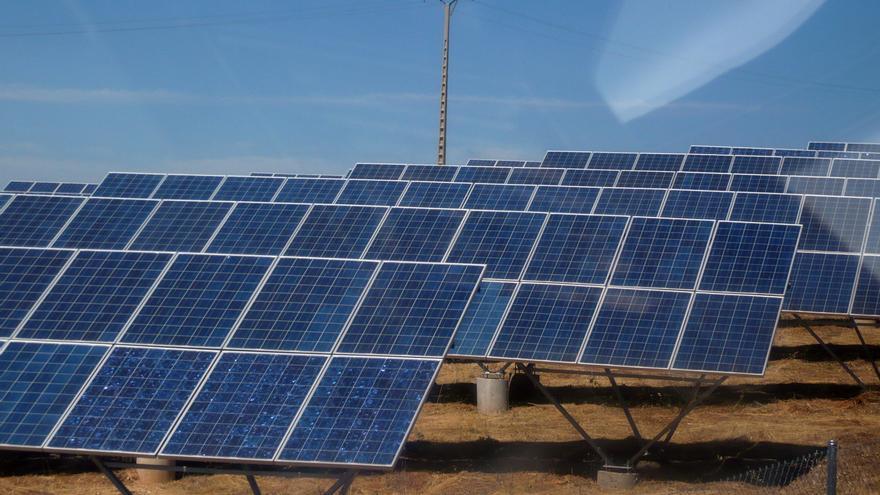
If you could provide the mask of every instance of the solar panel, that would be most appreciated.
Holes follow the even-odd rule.
[[[61,183],[56,192],[56,194],[73,194],[75,195],[82,194],[85,189],[88,185],[83,183]]]
[[[595,284],[604,284],[607,278],[628,222],[627,217],[617,216],[577,215],[565,215],[553,214],[549,219],[523,278],[527,280]]]
[[[295,256],[344,258],[359,258],[364,251],[372,238],[388,209],[383,207],[314,205],[295,235],[285,254]]]
[[[448,355],[471,356],[486,356],[495,333],[505,314],[509,304],[517,287],[517,283],[495,282],[484,281],[479,286],[471,301],[455,334],[453,344],[449,351]]]
[[[452,181],[458,171],[458,167],[450,166],[424,165],[408,165],[402,177],[402,180],[434,182],[448,182]]]
[[[48,246],[53,239],[83,202],[82,198],[58,196],[16,196],[0,213],[0,245],[9,246],[26,246],[37,247]]]
[[[791,157],[799,157],[812,158],[817,156],[817,151],[813,150],[793,149],[774,149],[774,156]]]
[[[804,226],[798,249],[806,250],[832,252],[861,252],[869,215],[872,200],[867,198],[856,198],[825,196],[805,196],[803,204],[800,224]]]
[[[545,220],[546,214],[533,213],[489,211],[472,211],[466,219],[463,227],[447,258],[449,262],[487,264],[485,277],[495,279],[518,279]]]
[[[875,200],[874,208],[872,212],[872,217],[869,223],[866,241],[864,248],[864,253],[876,254],[880,254],[880,210],[876,201]]]
[[[577,186],[600,187],[612,187],[616,183],[619,172],[614,170],[585,170],[571,169],[566,171],[561,183],[564,186]]]
[[[638,153],[614,153],[594,152],[587,167],[587,168],[592,169],[621,170],[633,170]]]
[[[160,276],[172,257],[170,253],[155,253],[108,251],[80,251],[27,320],[17,335],[19,338],[82,341],[113,342],[134,313],[149,290]]]
[[[542,166],[542,162],[536,161],[525,161],[523,164],[524,167],[538,167]],[[564,167],[557,167],[560,168],[566,168]],[[500,161],[498,162],[502,162],[504,161]]]
[[[689,153],[694,154],[711,154],[726,155],[730,155],[732,150],[730,147],[716,146],[691,145],[689,149]]]
[[[238,203],[206,249],[205,252],[238,254],[278,255],[282,252],[308,210],[308,205],[298,204],[248,203]]]
[[[713,220],[727,219],[729,210],[734,197],[734,193],[728,192],[712,191],[680,190],[672,189],[668,193],[660,216],[678,218],[708,219]]]
[[[452,265],[417,263],[383,262],[378,272],[338,345],[336,352],[360,354],[375,354],[443,357],[473,293],[480,280],[483,268],[475,265]]]
[[[74,252],[66,250],[0,248],[0,336],[7,337],[11,335],[56,276],[63,268]]]
[[[95,196],[104,197],[133,198],[149,198],[158,185],[161,183],[165,176],[158,174],[113,173],[112,173],[109,173],[92,194]]]
[[[272,201],[279,189],[285,183],[285,179],[277,178],[253,177],[227,176],[223,183],[212,199],[216,201],[246,201],[265,202]]]
[[[499,167],[478,167],[464,166],[459,168],[455,178],[455,182],[486,183],[496,183],[500,184],[505,183],[512,169]]]
[[[808,145],[808,149],[813,150],[822,150],[839,151],[843,151],[847,148],[845,143],[828,142],[809,142]]]
[[[566,168],[571,169],[581,169],[585,168],[590,159],[591,152],[563,151],[548,151],[545,156],[540,167]]]
[[[675,174],[671,172],[637,171],[621,171],[615,186],[618,187],[643,188],[669,188],[674,178]]]
[[[48,449],[83,450],[154,455],[166,435],[213,360],[215,352],[151,348],[115,347],[48,443]]]
[[[380,260],[438,262],[442,261],[465,215],[464,210],[407,208],[392,208],[367,251],[366,257]]]
[[[529,206],[529,211],[568,213],[590,213],[600,192],[599,188],[561,186],[539,186]]]
[[[467,163],[468,166],[495,166],[497,160],[485,159],[469,159]]]
[[[779,157],[767,156],[735,156],[733,164],[730,171],[735,174],[779,174],[782,159]]]
[[[525,211],[535,190],[535,186],[529,185],[474,184],[466,201],[464,207],[468,209],[504,210]]]
[[[54,242],[53,247],[61,247],[87,249],[124,249],[159,202],[153,200],[89,198]]]
[[[830,176],[835,177],[864,178],[877,178],[880,173],[880,160],[861,160],[835,159],[831,167]]]
[[[826,313],[847,314],[859,266],[859,255],[798,252],[795,257],[794,263],[785,296],[784,309],[788,311],[798,311],[814,313]]]
[[[86,184],[82,192],[82,194],[87,195],[93,195],[94,191],[97,189],[98,185],[96,184]]]
[[[774,154],[774,150],[766,148],[740,147],[733,147],[731,150],[731,154],[735,155],[756,156],[771,156]]]
[[[791,176],[789,179],[786,192],[790,193],[822,195],[842,195],[846,179],[839,178],[807,177]]]
[[[23,193],[28,191],[35,183],[32,181],[11,181],[5,186],[4,191],[9,192]]]
[[[212,197],[217,187],[223,180],[223,176],[193,175],[174,175],[168,174],[157,190],[153,193],[152,198],[159,199],[177,199],[206,200]]]
[[[640,216],[656,216],[659,212],[666,193],[665,189],[648,189],[606,188],[601,192],[593,213],[600,214]]]
[[[800,230],[798,225],[734,222],[719,221],[716,232],[699,286],[700,290],[724,292],[735,292],[784,295],[785,290]]]
[[[345,181],[340,179],[308,179],[292,178],[287,180],[275,199],[276,202],[304,203],[324,203],[328,204],[333,203],[339,192],[345,184]]]
[[[846,150],[852,152],[856,151],[861,152],[880,153],[880,144],[876,143],[847,143]]]
[[[737,193],[730,219],[736,221],[775,223],[797,223],[799,217],[802,197],[799,195],[759,193]]]
[[[60,185],[60,183],[54,182],[35,182],[30,189],[29,192],[33,194],[51,194],[55,192]]]
[[[787,176],[771,175],[738,175],[733,176],[728,190],[732,191],[774,193],[785,193],[787,181]]]
[[[74,399],[107,350],[107,346],[74,345],[42,343],[11,342],[0,355],[0,401],[3,405],[0,415],[0,444],[17,446],[40,447],[68,406]]]
[[[378,262],[324,259],[282,258],[275,267],[234,333],[228,345],[233,348],[284,350],[312,352],[330,352],[354,310],[378,265]]]
[[[640,153],[635,166],[635,170],[656,171],[665,171],[672,172],[679,171],[682,165],[685,155],[680,154]]]
[[[865,197],[875,198],[880,197],[880,179],[854,179],[847,179],[844,193],[846,196]]]
[[[330,363],[279,455],[279,460],[326,465],[355,465],[387,467],[393,466],[440,365],[440,361],[404,359],[335,356]]]
[[[834,158],[861,159],[861,154],[857,152],[833,151],[828,151],[822,150],[817,152],[817,157]]]
[[[852,304],[852,309],[850,313],[853,315],[875,315],[880,314],[880,257],[871,255],[864,255],[862,259],[856,288]]]
[[[575,362],[602,292],[602,288],[566,285],[522,283],[519,288],[506,318],[489,353],[491,357],[506,358],[529,361]]]
[[[783,162],[781,170],[781,175],[814,176],[820,177],[829,175],[831,160],[826,158],[814,158],[786,157]]]
[[[677,189],[703,190],[716,191],[723,191],[727,190],[731,179],[731,174],[714,173],[680,172],[676,176],[673,187]]]
[[[565,171],[564,169],[538,168],[518,168],[512,170],[507,182],[509,184],[555,185],[559,184]]]
[[[237,319],[271,265],[273,257],[180,254],[174,261],[123,334],[121,341],[137,344],[177,345],[218,347],[222,345]]]
[[[729,173],[732,163],[733,157],[729,155],[687,155],[681,171],[712,173]]]
[[[164,456],[175,456],[271,460],[326,362],[326,357],[316,356],[224,352],[161,451]]]
[[[452,208],[460,208],[465,199],[470,191],[471,185],[467,183],[427,182],[411,182],[399,203],[400,206],[419,207]]]
[[[378,205],[391,206],[395,205],[406,187],[407,182],[403,181],[379,180],[349,180],[340,193],[336,200],[336,204],[357,205]]]
[[[648,368],[667,368],[670,363],[677,338],[682,327],[691,297],[689,292],[608,288],[580,359],[583,364],[615,366],[634,366]]]
[[[129,247],[134,250],[155,251],[183,251],[196,252],[201,251],[211,238],[213,234],[223,221],[234,203],[198,201],[173,201],[167,200],[162,202]]]
[[[519,160],[497,160],[494,166],[503,167],[526,167],[528,162],[523,161]],[[532,162],[534,167],[540,166],[540,162]]]
[[[1,212],[4,205],[13,197],[11,195],[1,194],[0,195],[0,210]]]
[[[357,163],[349,176],[350,179],[367,179],[390,180],[396,180],[400,178],[405,169],[405,165],[397,164]]]

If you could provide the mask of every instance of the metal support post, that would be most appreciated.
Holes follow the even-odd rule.
[[[853,379],[860,387],[865,388],[865,384],[843,360],[838,356],[834,352],[814,331],[808,323],[797,314],[793,314],[793,316],[801,325],[820,345],[831,357],[837,361],[847,374],[853,378]]]
[[[828,443],[826,457],[827,461],[826,484],[826,491],[827,495],[837,495],[837,460],[838,446],[836,440],[830,440]]]
[[[865,354],[865,358],[869,361],[879,381],[880,379],[880,370],[877,365],[872,351],[870,349],[855,319],[856,318],[850,318],[850,325],[854,330],[859,339],[862,348]]]
[[[681,415],[681,412],[691,403],[696,400],[701,389],[703,380],[705,379],[705,375],[702,375],[696,384],[694,385],[690,399],[684,404],[678,414]],[[681,422],[684,416],[676,416],[682,418],[675,422],[674,426],[670,429],[665,438],[663,442],[664,449],[668,445]]]
[[[637,441],[641,443],[643,439],[626,402],[611,370],[606,367],[605,371],[615,395],[624,412],[626,418],[630,426],[632,432]]]
[[[261,491],[255,477],[249,473],[246,478],[253,495],[261,495]]]
[[[348,471],[339,477],[335,483],[326,491],[325,490],[324,495],[348,495],[357,473],[356,471]]]
[[[458,0],[443,0],[444,8],[444,34],[442,54],[441,77],[440,110],[438,153],[437,165],[446,165],[446,147],[447,111],[448,85],[449,52],[450,38],[450,30],[451,18]]]
[[[121,495],[132,495],[131,491],[127,489],[124,483],[116,476],[114,472],[105,465],[98,457],[90,456],[91,461],[96,465],[101,472],[114,486]]]

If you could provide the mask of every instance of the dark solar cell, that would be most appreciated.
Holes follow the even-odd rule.
[[[471,184],[465,183],[435,182],[411,182],[405,192],[399,203],[400,206],[419,207],[450,208],[460,208],[471,188]]]
[[[339,179],[323,179],[319,178],[309,179],[292,178],[287,180],[275,199],[276,202],[300,203],[324,203],[328,204],[333,203],[339,192],[345,184],[345,180]]]
[[[590,213],[600,192],[600,188],[560,186],[539,186],[529,207],[529,211],[551,212],[558,213]]]
[[[203,249],[222,222],[234,203],[195,201],[163,201],[150,219],[142,229],[131,245],[130,249],[156,251],[182,251],[197,252]]]
[[[18,246],[41,247],[48,246],[82,203],[83,198],[56,196],[16,196],[0,213],[0,245],[7,246]]]
[[[408,208],[392,208],[367,251],[366,258],[385,260],[437,262],[442,261],[465,215],[464,210]]]
[[[205,252],[236,254],[278,255],[282,252],[302,219],[308,210],[308,205],[296,204],[249,203],[238,203],[206,249]]]
[[[224,181],[212,199],[216,201],[254,201],[265,202],[272,201],[278,190],[284,182],[284,179],[278,178],[252,177],[242,177],[228,176]]]
[[[285,254],[291,256],[327,257],[336,258],[359,258],[372,238],[388,209],[383,207],[322,205],[314,205],[297,232]]]
[[[617,180],[619,172],[614,170],[578,170],[567,170],[562,180],[562,185],[567,186],[613,187]]]
[[[686,190],[673,190],[669,191],[660,216],[675,218],[685,218],[718,220],[727,218],[734,196],[732,192]]]
[[[86,202],[64,229],[54,243],[53,247],[61,247],[87,249],[124,249],[154,209],[160,203],[154,200],[89,198]]]
[[[485,356],[488,352],[491,342],[517,287],[517,283],[493,282],[484,281],[479,286],[456,332],[452,346],[449,351],[448,355],[471,356]]]
[[[223,180],[223,176],[189,175],[167,175],[157,190],[153,193],[152,197],[156,199],[179,199],[202,200],[211,199],[217,187]]]
[[[485,278],[508,279],[518,279],[545,220],[546,214],[534,213],[486,211],[473,211],[468,216],[462,229],[447,258],[449,262],[487,264]]]

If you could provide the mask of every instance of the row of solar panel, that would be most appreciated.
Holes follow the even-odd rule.
[[[828,142],[810,142],[807,148],[811,150],[830,151],[863,152],[880,153],[880,143],[860,143]]]
[[[712,154],[735,155],[760,156],[803,157],[861,159],[876,159],[880,158],[880,153],[876,152],[865,152],[833,150],[799,149],[739,147],[704,145],[691,145],[688,152],[692,154]]]
[[[97,187],[97,184],[75,183],[41,182],[29,181],[11,181],[6,186],[4,192],[15,193],[48,194],[86,196],[91,195]]]

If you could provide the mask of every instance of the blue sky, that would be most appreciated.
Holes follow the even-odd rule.
[[[437,0],[326,0],[231,2],[49,1],[7,2],[0,29],[0,181],[23,178],[97,181],[109,170],[245,173],[253,171],[342,173],[357,161],[429,163],[435,160],[442,12]],[[473,157],[540,159],[546,149],[637,150],[682,151],[691,143],[802,147],[811,139],[880,141],[880,41],[879,2],[839,0],[668,1],[664,2],[461,0],[454,16],[450,90],[449,163],[459,163]]]

